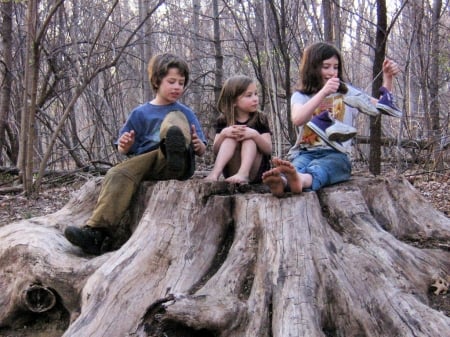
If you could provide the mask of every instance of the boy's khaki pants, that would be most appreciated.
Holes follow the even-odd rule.
[[[92,215],[85,225],[92,227],[103,228],[113,232],[130,205],[133,196],[141,182],[145,180],[162,180],[177,179],[184,175],[182,171],[178,177],[168,170],[165,157],[160,148],[131,158],[117,165],[109,170],[104,179],[97,203]],[[184,114],[178,111],[174,111],[169,113],[163,121],[160,130],[160,136],[161,140],[165,138],[168,129],[172,126],[178,126],[182,131],[185,137],[187,146],[190,146],[191,141],[190,126]]]

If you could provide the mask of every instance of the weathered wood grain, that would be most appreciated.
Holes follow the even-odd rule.
[[[144,184],[136,197],[135,204],[126,220],[132,231],[131,237],[118,249],[98,257],[88,256],[66,241],[62,234],[67,225],[82,225],[91,212],[99,191],[100,179],[89,182],[64,208],[53,214],[0,227],[0,329],[16,326],[30,306],[24,299],[37,286],[54,293],[59,308],[70,315],[62,336],[272,336],[276,337],[299,336],[444,336],[450,334],[450,318],[429,306],[428,295],[432,277],[450,273],[450,251],[436,248],[420,249],[410,243],[417,240],[448,243],[450,239],[450,220],[434,209],[406,181],[356,177],[346,183],[299,195],[275,198],[262,187],[236,187],[223,182],[208,183],[195,179],[183,182],[171,181]]]

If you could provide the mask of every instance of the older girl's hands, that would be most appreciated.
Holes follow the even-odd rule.
[[[400,68],[397,63],[389,59],[385,59],[383,63],[382,68],[384,75],[393,77],[400,73]]]
[[[339,88],[340,84],[340,79],[336,77],[335,77],[328,79],[325,83],[325,84],[321,90],[324,94],[325,97],[332,94],[336,93]]]

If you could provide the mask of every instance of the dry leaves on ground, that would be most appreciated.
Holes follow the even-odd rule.
[[[36,199],[29,199],[21,194],[0,194],[0,225],[4,225],[16,221],[52,213],[62,208],[68,201],[72,195],[86,180],[82,180],[60,186],[45,187]],[[450,216],[450,198],[448,198],[450,185],[450,174],[435,177],[413,176],[408,177],[408,179],[427,201],[433,204],[434,208],[442,212],[448,217]]]

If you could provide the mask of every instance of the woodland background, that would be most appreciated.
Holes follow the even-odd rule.
[[[305,46],[317,41],[332,41],[342,50],[346,75],[352,84],[375,96],[381,83],[380,71],[383,58],[388,57],[399,63],[403,71],[395,83],[395,92],[405,115],[400,119],[387,117],[375,118],[355,114],[355,123],[360,133],[354,144],[352,156],[355,162],[367,164],[372,173],[379,174],[388,169],[398,174],[408,172],[412,176],[425,173],[447,176],[448,162],[450,100],[449,83],[449,22],[448,1],[436,0],[423,1],[347,0],[306,1],[288,0],[266,1],[194,0],[85,1],[79,0],[66,1],[18,0],[0,2],[1,16],[0,77],[0,166],[8,173],[2,185],[13,182],[28,196],[38,194],[48,172],[104,170],[122,160],[112,146],[122,125],[131,109],[152,97],[146,73],[147,62],[153,54],[170,51],[185,57],[191,66],[191,81],[182,100],[196,111],[211,144],[214,136],[215,103],[223,82],[228,76],[241,73],[254,77],[259,83],[261,109],[269,115],[272,127],[275,156],[283,156],[296,139],[296,131],[290,120],[289,99],[297,78],[299,61]],[[199,163],[200,169],[212,165],[213,158],[210,151]]]
[[[274,155],[283,156],[296,138],[296,131],[290,121],[289,101],[298,75],[298,65],[305,46],[317,41],[331,41],[342,50],[346,75],[354,85],[375,96],[381,83],[381,65],[385,56],[395,60],[404,71],[395,81],[395,93],[404,114],[401,120],[389,117],[370,118],[364,115],[354,115],[359,134],[354,143],[352,155],[355,175],[366,174],[405,176],[434,206],[448,217],[450,210],[448,197],[449,173],[449,84],[450,64],[448,0],[406,1],[365,0],[307,1],[290,0],[260,1],[194,0],[84,1],[0,0],[0,226],[12,240],[0,245],[7,256],[1,259],[8,268],[0,284],[9,289],[18,290],[18,273],[25,277],[26,285],[45,278],[27,271],[36,265],[34,245],[20,244],[31,240],[59,252],[68,244],[61,234],[61,228],[80,220],[80,210],[87,211],[86,203],[80,204],[67,217],[63,207],[78,184],[72,181],[88,179],[92,183],[92,174],[102,173],[123,159],[114,149],[113,143],[130,110],[153,96],[147,78],[146,68],[149,58],[156,53],[171,51],[186,58],[191,66],[191,81],[182,100],[197,112],[211,145],[214,136],[215,104],[223,82],[228,76],[241,73],[254,77],[259,83],[261,108],[269,117],[273,131]],[[394,260],[406,261],[394,274],[392,288],[411,283],[406,279],[418,268],[429,268],[430,257],[420,266],[413,263],[412,252],[424,257],[430,247],[443,256],[448,249],[447,232],[428,228],[425,221],[418,221],[418,228],[425,228],[425,237],[421,231],[412,233],[405,256]],[[422,210],[415,196],[399,195],[394,182],[395,201],[372,184],[375,203],[391,217],[408,210],[406,220],[418,215],[410,210]],[[9,336],[51,336],[41,320],[29,329],[19,320],[6,329]],[[426,305],[450,316],[449,293],[436,295],[430,291]],[[278,200],[285,207],[299,199],[299,214],[313,198],[316,211],[321,214],[323,206],[312,193]],[[45,234],[46,243],[34,237],[36,228],[47,230],[49,218],[33,218],[63,209],[57,226]],[[210,150],[198,161],[197,174],[207,171],[214,161]],[[53,334],[60,336],[70,323],[64,315]],[[350,188],[338,198],[347,195],[353,206],[360,195]],[[399,241],[389,239],[390,245],[377,246],[381,250],[393,248]],[[74,256],[63,251],[61,256],[64,266]],[[422,270],[420,284],[428,284],[428,272]],[[418,218],[434,219],[435,213],[422,212]],[[322,192],[325,202],[335,189],[331,187]],[[412,232],[409,220],[401,221],[406,233]],[[372,303],[366,295],[357,296],[359,302]],[[77,296],[71,291],[61,291],[62,296]],[[5,225],[16,220],[21,229]],[[267,196],[254,194],[254,200],[263,200]],[[13,296],[6,295],[1,298],[8,304]],[[402,255],[402,251],[396,247],[389,252]],[[413,284],[405,289],[425,290]],[[147,241],[141,252],[151,251]],[[253,226],[248,220],[235,223]],[[85,195],[85,201],[94,200],[92,195]],[[114,322],[128,321],[109,316]],[[17,266],[17,274],[10,272],[12,266]],[[104,256],[92,261],[101,264]],[[321,262],[327,253],[319,252]],[[367,270],[382,270],[376,265]],[[158,226],[140,226],[152,230]],[[150,274],[143,273],[139,264],[138,275]],[[77,263],[82,268],[91,264]],[[414,265],[413,272],[404,271]],[[415,296],[407,296],[416,304]]]

